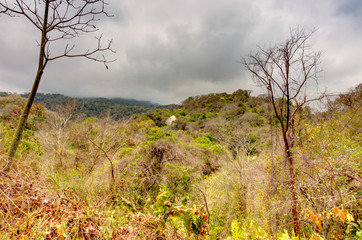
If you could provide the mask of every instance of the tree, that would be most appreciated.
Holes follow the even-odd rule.
[[[347,92],[342,94],[339,94],[338,97],[335,102],[336,102],[337,105],[341,105],[338,107],[342,110],[351,109],[362,105],[362,83],[361,83],[356,86],[356,87],[351,89]]]
[[[314,52],[311,47],[307,42],[316,30],[307,33],[302,29],[297,28],[290,30],[290,36],[286,41],[267,48],[263,47],[258,47],[258,51],[254,54],[249,54],[242,62],[248,71],[250,71],[255,82],[266,90],[269,96],[273,111],[279,123],[280,128],[284,144],[284,150],[288,164],[289,176],[289,180],[291,191],[291,207],[295,234],[299,235],[299,224],[297,204],[298,197],[296,186],[296,176],[294,166],[294,156],[293,152],[295,133],[295,116],[298,110],[302,108],[306,103],[322,98],[322,95],[315,98],[311,98],[307,96],[307,89],[309,90],[309,84],[313,81],[317,85],[317,77],[321,70],[319,68],[321,52]]]
[[[20,16],[25,17],[35,28],[41,32],[41,40],[39,46],[39,51],[38,66],[33,86],[23,110],[18,126],[14,135],[12,143],[8,152],[8,163],[5,170],[9,170],[16,152],[31,108],[41,79],[48,62],[66,57],[84,57],[99,62],[104,63],[108,70],[107,62],[111,62],[106,59],[104,55],[100,58],[98,53],[109,51],[114,52],[111,48],[112,40],[108,41],[106,45],[102,45],[102,35],[96,37],[97,41],[97,45],[91,50],[89,49],[84,52],[75,52],[75,44],[69,44],[69,40],[73,39],[84,33],[90,33],[98,30],[94,23],[98,21],[100,16],[111,17],[105,10],[107,3],[103,0],[16,0],[9,3],[5,0],[0,0],[0,14],[5,14],[11,17]],[[55,42],[65,45],[62,52],[58,54],[52,54],[51,50],[55,49],[53,46]]]

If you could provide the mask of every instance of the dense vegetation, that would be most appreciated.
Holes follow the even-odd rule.
[[[103,117],[108,114],[113,118],[117,120],[124,118],[129,117],[135,114],[150,112],[158,108],[172,108],[172,105],[164,106],[146,101],[140,101],[131,99],[115,98],[110,99],[106,98],[75,98],[66,96],[59,94],[52,94],[38,93],[35,99],[35,103],[39,103],[45,106],[48,110],[57,111],[60,106],[68,105],[72,105],[76,106],[76,112],[84,117],[95,117],[99,118]],[[10,95],[13,93],[4,92],[0,92],[0,96],[5,97]],[[29,93],[25,93],[20,95],[20,96],[24,98],[28,98]]]
[[[7,239],[234,239],[294,239],[290,205],[290,192],[286,163],[277,119],[272,115],[267,96],[252,97],[248,91],[239,90],[231,94],[224,93],[190,97],[179,106],[169,109],[157,109],[151,112],[137,114],[128,119],[116,120],[107,114],[101,118],[90,117],[74,118],[70,116],[78,105],[67,104],[50,110],[37,103],[33,109],[17,154],[16,169],[7,174],[0,174],[0,235]],[[324,112],[313,112],[307,107],[299,110],[296,119],[296,142],[294,149],[297,181],[299,217],[301,221],[300,238],[305,239],[362,239],[362,199],[361,122],[362,84],[354,89],[329,101]],[[0,97],[1,122],[0,127],[0,146],[2,163],[6,164],[6,155],[21,107],[25,100],[17,95]],[[178,119],[168,127],[166,120],[173,115]]]

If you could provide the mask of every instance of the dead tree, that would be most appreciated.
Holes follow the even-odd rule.
[[[296,176],[294,166],[294,156],[293,151],[295,132],[295,114],[301,107],[307,103],[321,98],[321,96],[317,97],[308,97],[307,92],[310,88],[310,84],[317,84],[317,79],[319,70],[321,52],[313,52],[307,42],[316,30],[314,30],[308,33],[298,28],[290,31],[290,36],[286,41],[271,47],[258,47],[258,51],[254,54],[249,54],[242,62],[245,67],[250,71],[255,82],[261,87],[265,89],[270,97],[270,100],[275,116],[278,120],[284,144],[284,150],[288,162],[289,176],[289,180],[291,191],[291,207],[295,234],[299,235],[299,222],[297,204]]]
[[[21,139],[22,134],[43,74],[48,62],[65,57],[84,57],[104,64],[108,68],[107,63],[112,61],[107,60],[104,55],[99,56],[101,53],[109,51],[114,52],[111,48],[112,40],[103,45],[102,35],[96,36],[96,44],[94,48],[85,51],[77,52],[75,43],[71,43],[73,39],[84,33],[91,33],[98,30],[94,23],[103,16],[110,17],[105,8],[108,4],[103,0],[85,0],[81,1],[77,0],[14,0],[10,1],[4,0],[0,0],[0,14],[5,14],[11,17],[21,16],[31,23],[41,34],[39,46],[39,51],[38,66],[33,86],[28,98],[26,105],[25,105],[10,147],[8,153],[8,163],[4,170],[9,170]],[[57,54],[55,44],[63,44],[63,50]]]

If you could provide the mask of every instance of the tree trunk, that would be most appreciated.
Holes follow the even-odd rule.
[[[292,193],[292,203],[291,207],[293,219],[294,231],[296,236],[300,235],[299,234],[299,223],[297,205],[297,193],[295,185],[296,181],[296,176],[294,171],[293,160],[293,154],[291,150],[291,147],[288,140],[287,134],[283,131],[283,138],[285,145],[285,151],[287,155],[287,158],[289,166],[290,184],[291,189]]]
[[[273,135],[274,123],[272,109],[272,100],[270,94],[270,92],[268,92],[268,96],[269,100],[268,107],[267,107],[269,114],[270,133],[270,142],[271,148],[270,152],[271,164],[271,176],[270,183],[272,187],[273,192],[274,191],[276,186],[275,183],[276,177],[275,173],[274,156],[274,152]]]
[[[43,72],[47,62],[45,58],[45,47],[48,40],[46,36],[47,32],[49,5],[49,0],[46,0],[45,6],[44,19],[42,31],[40,50],[39,56],[39,60],[37,73],[34,81],[32,89],[30,93],[26,104],[23,110],[15,133],[8,153],[8,163],[4,170],[8,171],[11,169],[15,155],[21,139],[22,135],[24,129],[33,103],[43,74]]]

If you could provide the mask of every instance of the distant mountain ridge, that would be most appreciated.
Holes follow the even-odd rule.
[[[92,102],[106,102],[112,105],[117,104],[119,104],[127,106],[159,106],[160,104],[147,101],[133,99],[121,98],[116,98],[94,97],[87,97],[83,98],[79,97],[71,97],[60,94],[46,93],[37,93],[35,100],[35,102],[42,103],[46,103],[51,99],[62,99],[66,100],[66,101],[75,99],[87,101]],[[19,94],[23,97],[26,98],[29,96],[29,93],[28,93]]]
[[[145,106],[143,107],[150,106],[160,106],[160,104],[147,101],[133,99],[117,98],[110,98],[99,97],[95,98],[79,98],[85,100],[93,101],[97,102],[98,101],[105,101],[110,103],[111,104],[119,104],[129,106]]]
[[[87,117],[100,117],[104,115],[109,112],[110,115],[116,119],[126,118],[135,114],[146,113],[154,110],[158,108],[169,108],[173,105],[167,105],[163,106],[157,103],[153,103],[149,101],[144,101],[132,99],[120,98],[79,98],[66,96],[61,94],[47,93],[37,93],[35,100],[35,103],[39,103],[43,105],[48,109],[53,111],[57,111],[57,106],[61,105],[65,105],[71,102],[76,101],[79,106],[81,112]],[[4,92],[0,92],[0,96],[8,96],[14,93]],[[19,95],[26,99],[29,95],[29,93],[23,93]]]

